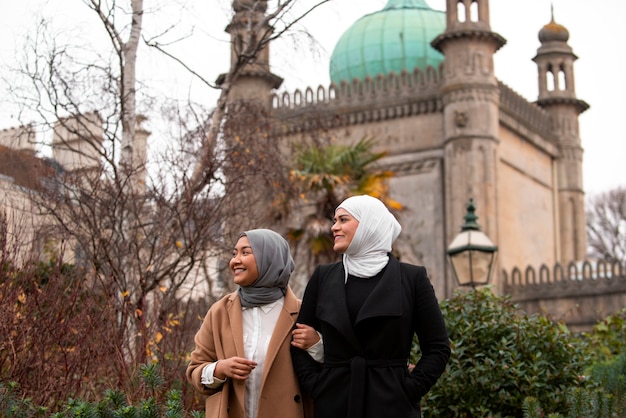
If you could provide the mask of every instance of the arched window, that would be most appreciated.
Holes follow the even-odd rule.
[[[557,83],[552,65],[548,65],[545,75],[546,79],[546,85],[547,91],[554,91],[556,87]]]
[[[473,0],[470,5],[469,12],[469,21],[473,22],[477,22],[479,21],[478,2],[477,0]]]
[[[467,22],[479,22],[479,9],[478,0],[459,0],[457,3],[457,17],[458,21],[462,23]]]
[[[563,65],[560,65],[559,70],[557,77],[558,77],[557,82],[560,91],[561,90],[567,90],[567,85],[564,67]]]
[[[466,21],[466,8],[464,3],[463,0],[459,0],[457,3],[457,17],[458,21],[462,23]]]

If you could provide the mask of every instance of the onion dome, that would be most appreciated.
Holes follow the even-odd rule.
[[[445,12],[431,9],[424,0],[390,0],[382,10],[366,15],[353,24],[340,38],[333,51],[330,62],[330,80],[338,85],[342,80],[351,81],[355,78],[362,79],[392,72],[399,74],[403,69],[411,72],[417,67],[424,69],[428,66],[438,67],[444,61],[444,56],[429,43],[446,29]]]
[[[539,32],[538,37],[541,43],[549,42],[554,41],[563,42],[567,42],[569,39],[569,31],[563,26],[555,22],[553,10],[552,9],[552,14],[551,21],[542,28]]]

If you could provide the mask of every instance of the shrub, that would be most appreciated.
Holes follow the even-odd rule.
[[[143,396],[132,402],[130,397],[119,390],[106,390],[101,400],[92,402],[79,399],[68,399],[58,412],[46,415],[47,409],[35,407],[29,399],[23,399],[17,383],[11,383],[7,385],[0,384],[0,416],[8,418],[31,418],[49,416],[53,418],[87,417],[98,418],[121,417],[144,418],[180,418],[187,417],[198,418],[205,416],[203,412],[193,411],[185,412],[181,391],[176,389],[162,391],[164,379],[159,366],[152,363],[140,366],[137,377],[140,381]]]
[[[0,383],[0,417],[13,418],[19,418],[42,417],[46,416],[47,409],[43,407],[38,407],[33,404],[32,400],[28,398],[24,398],[23,394],[20,390],[19,386],[16,382]]]
[[[525,316],[511,301],[508,296],[496,296],[488,289],[457,293],[453,298],[441,303],[452,346],[452,354],[446,370],[438,382],[423,399],[423,416],[428,417],[522,417],[524,401],[528,396],[533,398],[548,411],[561,412],[566,410],[568,389],[584,385],[583,370],[590,358],[581,339],[571,334],[565,325],[554,323],[542,315]]]
[[[591,350],[597,357],[598,362],[626,352],[626,307],[614,314],[610,315],[596,324],[591,332],[584,335],[589,341]]]
[[[0,326],[0,380],[7,382],[16,382],[23,393],[35,403],[53,409],[70,396],[89,397],[100,384],[118,385],[119,380],[107,378],[116,362],[102,359],[115,359],[119,351],[114,336],[109,335],[110,322],[116,319],[106,307],[106,302],[88,288],[81,272],[65,264],[52,262],[30,264],[17,269],[7,262],[0,271],[0,308],[3,313],[3,320]]]
[[[117,388],[132,400],[144,396],[138,380],[133,378],[139,370],[140,364],[127,362],[122,354],[125,348],[112,325],[117,319],[112,299],[92,286],[87,272],[61,262],[31,263],[17,268],[6,260],[0,267],[0,310],[3,316],[0,322],[0,382],[14,382],[19,389],[11,392],[13,396],[20,396],[46,408],[49,413],[55,413],[69,398],[90,401],[98,399],[106,388]],[[202,400],[184,380],[189,348],[206,308],[190,301],[181,301],[178,305],[172,306],[171,313],[162,318],[161,331],[150,345],[149,360],[159,365],[165,386],[158,390],[163,393],[175,388],[181,392],[185,405],[199,407]]]
[[[613,396],[613,394],[607,392],[602,388],[586,387],[573,387],[568,390],[567,397],[567,410],[563,413],[557,413],[553,412],[546,415],[537,400],[531,397],[525,399],[523,407],[524,418],[541,418],[545,417],[552,418],[621,418],[625,416],[626,410],[623,397],[621,401]]]

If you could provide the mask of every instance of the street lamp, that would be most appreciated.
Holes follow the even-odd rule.
[[[464,216],[465,222],[462,226],[461,231],[453,240],[447,250],[447,253],[455,275],[460,286],[470,286],[474,288],[478,285],[484,285],[488,283],[491,277],[492,271],[498,248],[491,241],[481,230],[476,221],[478,218],[475,214],[475,207],[472,199],[470,198],[467,208],[467,214]]]

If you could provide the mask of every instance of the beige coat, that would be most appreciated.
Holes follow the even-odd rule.
[[[188,381],[199,391],[207,396],[205,406],[207,418],[245,418],[244,402],[245,382],[228,379],[221,389],[215,390],[206,389],[200,382],[203,367],[218,360],[235,356],[244,357],[242,311],[239,295],[235,292],[225,296],[211,307],[195,337],[196,348],[191,354],[191,360],[186,373]],[[304,403],[292,365],[290,352],[291,332],[298,314],[300,302],[288,287],[282,311],[279,315],[267,352],[261,385],[258,409],[258,418],[304,418]]]

